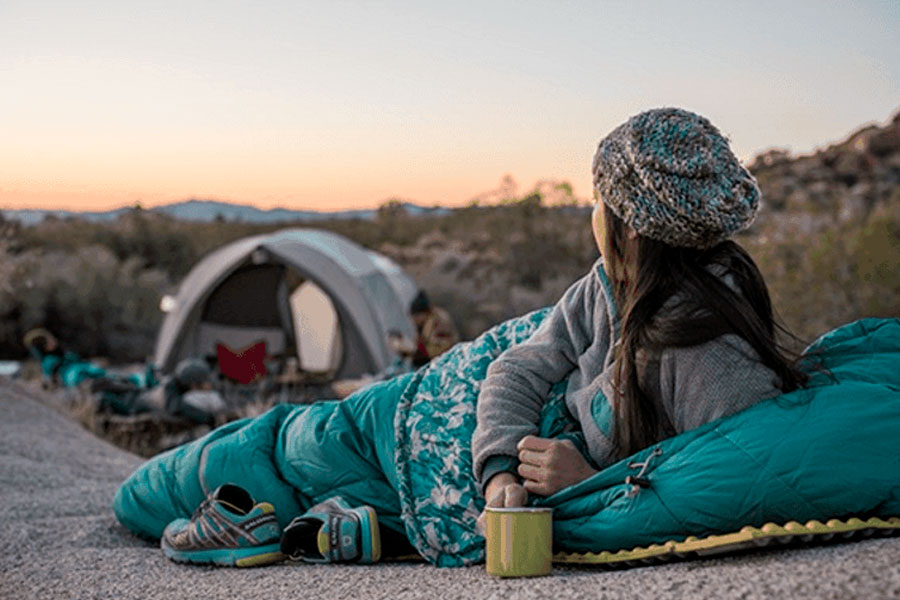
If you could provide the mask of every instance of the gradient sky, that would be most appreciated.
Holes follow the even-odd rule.
[[[504,174],[513,175],[523,192],[541,178],[569,180],[579,196],[590,196],[590,160],[598,140],[630,115],[655,106],[678,105],[706,115],[728,135],[737,154],[746,160],[767,147],[780,146],[801,154],[842,138],[862,124],[887,121],[900,107],[900,1],[840,2],[607,1],[357,2],[330,0],[176,2],[0,0],[0,208],[103,209],[140,202],[145,206],[197,198],[301,209],[327,210],[377,206],[389,196],[427,204],[458,205],[496,186]]]

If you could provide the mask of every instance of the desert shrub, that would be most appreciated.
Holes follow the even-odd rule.
[[[484,206],[474,203],[447,216],[432,220],[432,229],[411,245],[403,246],[388,240],[376,248],[390,256],[407,269],[436,302],[449,310],[464,338],[472,338],[493,324],[528,311],[554,303],[570,283],[585,273],[598,255],[590,229],[589,209],[570,206],[546,207],[537,195],[529,194],[518,200],[507,200],[502,205]]]
[[[160,322],[159,297],[170,284],[167,274],[159,270],[146,268],[141,258],[133,256],[122,262],[105,246],[90,245],[68,253],[57,251],[44,252],[36,250],[8,257],[11,275],[6,281],[6,290],[0,300],[0,312],[7,324],[0,340],[4,355],[23,356],[26,350],[21,345],[21,337],[29,328],[45,326],[57,335],[65,347],[87,356],[109,356],[122,361],[143,360],[150,350]]]
[[[786,325],[805,341],[811,341],[824,332],[837,326],[864,317],[900,317],[900,210],[859,223],[835,225],[821,231],[776,239],[766,230],[742,241],[758,263],[770,289],[774,304]]]

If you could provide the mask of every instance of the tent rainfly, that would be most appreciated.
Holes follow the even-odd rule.
[[[396,263],[339,235],[322,230],[290,229],[238,240],[209,253],[187,274],[174,298],[166,297],[163,307],[167,312],[156,342],[154,362],[164,373],[171,372],[181,358],[213,356],[221,343],[237,351],[265,340],[267,356],[296,357],[301,370],[331,375],[336,378],[351,378],[380,371],[395,358],[387,343],[389,331],[415,339],[415,327],[407,311],[419,288]]]

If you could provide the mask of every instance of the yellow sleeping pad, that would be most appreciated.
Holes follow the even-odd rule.
[[[736,532],[712,535],[702,538],[691,536],[680,542],[671,540],[664,543],[613,552],[605,551],[598,553],[556,553],[553,558],[554,563],[587,564],[618,568],[662,563],[682,559],[737,552],[744,550],[799,542],[805,544],[830,541],[841,541],[853,538],[863,538],[876,535],[885,536],[900,534],[900,518],[892,517],[887,519],[873,518],[868,519],[850,518],[845,521],[830,519],[825,523],[815,520],[802,524],[793,520],[782,526],[774,523],[768,523],[759,528],[746,526]]]

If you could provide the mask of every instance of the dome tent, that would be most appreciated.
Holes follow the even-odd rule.
[[[350,378],[382,370],[395,358],[387,343],[388,332],[397,332],[414,340],[416,331],[407,309],[419,288],[393,261],[332,232],[310,229],[289,229],[237,240],[207,254],[185,277],[162,325],[156,343],[154,362],[165,374],[172,371],[178,361],[186,357],[215,355],[219,343],[237,350],[265,340],[267,355],[297,356],[302,370],[324,372],[337,378]],[[293,292],[289,287],[299,282]]]

